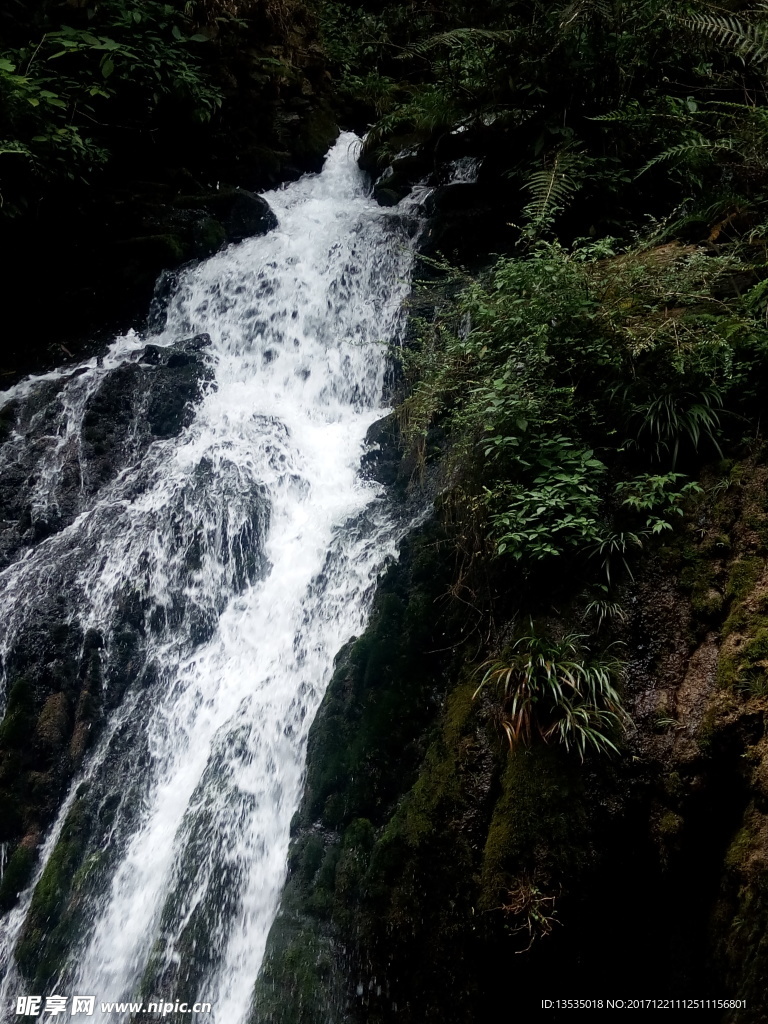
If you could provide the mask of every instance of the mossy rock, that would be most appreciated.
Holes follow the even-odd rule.
[[[6,865],[0,885],[0,913],[5,912],[14,905],[19,894],[27,885],[31,877],[37,859],[36,850],[28,845],[20,844],[14,851]]]
[[[766,560],[757,556],[740,558],[732,565],[726,589],[726,597],[742,600],[753,590],[759,578],[766,570]]]
[[[72,940],[78,929],[80,917],[73,896],[77,893],[76,882],[80,865],[90,831],[90,818],[85,797],[82,792],[72,805],[65,821],[58,841],[35,888],[25,922],[14,954],[20,972],[34,988],[45,989],[61,971],[72,948]]]
[[[519,749],[510,755],[501,779],[501,792],[495,806],[483,853],[480,906],[486,911],[498,906],[505,890],[522,877],[540,880],[540,884],[559,885],[563,879],[577,877],[591,859],[589,820],[584,804],[586,794],[578,773],[574,772],[572,761],[557,748],[538,746],[529,750]]]

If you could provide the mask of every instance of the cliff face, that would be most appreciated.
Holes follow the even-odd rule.
[[[413,300],[404,363],[425,352],[414,388],[398,409],[404,480],[417,492],[424,477],[438,494],[434,520],[409,542],[381,585],[370,625],[363,636],[343,652],[310,738],[305,798],[295,820],[288,879],[258,986],[254,1023],[478,1021],[505,1005],[554,1020],[565,1014],[541,1009],[541,999],[620,997],[741,1000],[708,1009],[708,1019],[757,1023],[768,1011],[759,979],[765,974],[765,795],[766,655],[764,613],[768,547],[765,449],[759,433],[724,420],[722,448],[688,440],[672,458],[672,478],[690,482],[667,525],[638,531],[606,494],[620,494],[648,460],[662,480],[661,458],[630,435],[633,420],[618,421],[603,377],[627,330],[641,353],[654,345],[652,331],[697,315],[682,290],[666,289],[658,314],[649,301],[639,270],[625,296],[621,276],[636,258],[660,274],[696,250],[675,244],[638,255],[609,255],[595,264],[602,290],[593,307],[584,281],[574,287],[588,318],[584,334],[562,302],[556,275],[526,278],[515,301],[482,333],[498,293],[513,286],[499,276],[471,305],[461,305],[469,275],[451,279],[444,262],[427,262]],[[565,422],[610,468],[599,486],[604,516],[618,525],[624,555],[596,570],[594,540],[573,554],[562,546],[547,560],[529,561],[539,534],[527,535],[519,561],[501,556],[482,506],[499,473],[508,473],[510,500],[524,487],[538,438],[524,421],[507,461],[489,456],[494,398],[475,433],[467,430],[469,394],[487,384],[494,396],[524,375],[524,362],[472,372],[473,353],[522,337],[541,295],[541,326],[528,335],[548,345],[538,373],[551,374],[574,403],[560,422],[555,398],[544,404],[546,423]],[[585,753],[536,738],[509,746],[509,704],[489,685],[477,692],[490,658],[513,658],[529,621],[531,630],[619,656],[625,719],[615,752]],[[494,250],[482,233],[503,219],[508,201],[491,152],[486,184],[454,183],[438,187],[428,201],[427,254],[447,250],[456,264],[476,266]],[[393,202],[413,177],[446,178],[458,152],[437,149],[402,155],[377,180]],[[608,302],[618,310],[602,348],[600,311]],[[547,493],[538,481],[533,522],[544,521]],[[650,371],[639,356],[624,380],[634,384]],[[651,384],[651,400],[666,392],[667,379],[658,375]],[[459,338],[446,355],[440,332]],[[481,339],[474,350],[466,339],[470,324]],[[568,450],[554,469],[571,473]],[[763,378],[756,362],[750,372],[750,388]],[[729,276],[716,301],[725,310]]]
[[[654,992],[660,998],[741,998],[748,1008],[712,1014],[712,1018],[748,1022],[764,1020],[766,804],[765,681],[766,471],[759,452],[752,461],[731,467],[728,488],[716,488],[705,473],[705,490],[672,541],[644,559],[621,592],[627,619],[614,632],[626,645],[625,693],[632,720],[619,757],[580,760],[545,744],[509,752],[488,699],[473,698],[475,659],[484,639],[466,606],[451,597],[451,551],[435,522],[409,544],[382,584],[370,627],[343,655],[311,736],[306,794],[295,822],[289,877],[259,987],[258,1019],[276,1022],[478,1020],[504,1000],[527,1013],[545,997]],[[565,627],[585,628],[575,608],[564,614]]]

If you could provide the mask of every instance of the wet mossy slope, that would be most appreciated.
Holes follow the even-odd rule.
[[[381,585],[370,627],[343,651],[310,739],[306,793],[295,821],[288,880],[259,983],[254,1022],[287,1023],[486,1020],[512,992],[519,1012],[556,1020],[564,1015],[539,1009],[541,998],[606,997],[746,999],[746,1010],[701,1010],[706,1019],[757,1023],[765,1019],[768,833],[765,654],[768,517],[763,452],[748,462],[704,471],[701,492],[670,542],[644,555],[621,590],[627,617],[615,633],[627,645],[625,695],[632,720],[618,756],[580,759],[561,747],[539,744],[509,752],[491,696],[475,695],[477,658],[485,639],[469,626],[467,607],[451,596],[452,548],[434,521],[408,543]],[[577,602],[562,612],[566,627],[584,622]]]

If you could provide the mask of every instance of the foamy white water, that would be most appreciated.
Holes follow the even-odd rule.
[[[94,877],[82,885],[70,947],[54,988],[60,995],[95,994],[95,1020],[128,1021],[130,1013],[100,1015],[99,1002],[159,999],[212,1002],[214,1013],[184,1018],[238,1024],[248,1019],[252,993],[285,874],[290,822],[299,800],[308,730],[332,672],[334,655],[365,624],[377,578],[396,550],[407,524],[396,521],[376,485],[359,476],[366,430],[380,415],[387,345],[397,337],[413,252],[397,216],[368,199],[352,135],[341,135],[322,172],[266,195],[280,222],[277,230],[230,248],[184,274],[169,308],[167,327],[153,342],[164,347],[204,331],[212,339],[207,354],[212,374],[192,422],[178,436],[136,447],[136,456],[116,478],[96,489],[83,478],[77,518],[0,573],[0,607],[7,651],[47,588],[65,586],[83,627],[114,638],[129,595],[145,620],[141,656],[148,669],[115,710],[89,759],[79,800],[93,808],[87,852]],[[63,500],[63,468],[81,443],[84,410],[106,374],[139,358],[136,337],[116,341],[103,362],[68,380],[57,398],[56,426],[39,460],[35,499],[44,510]],[[12,959],[33,889],[6,919],[0,953],[5,960],[0,1019],[15,1019],[11,999],[28,990]],[[32,378],[9,394],[23,401],[46,383]]]

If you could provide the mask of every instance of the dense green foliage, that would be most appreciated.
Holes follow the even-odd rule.
[[[46,5],[41,11],[34,6],[12,32],[20,43],[6,47],[0,61],[0,90],[2,115],[0,152],[5,215],[19,211],[27,200],[23,180],[30,175],[41,182],[90,175],[111,156],[110,147],[115,147],[115,124],[129,135],[161,130],[169,116],[208,120],[222,102],[222,94],[207,68],[200,48],[211,40],[208,33],[197,29],[186,8],[150,0],[103,0],[92,5]]]
[[[553,740],[563,744],[567,750],[574,747],[583,759],[588,748],[603,751],[618,750],[609,735],[619,724],[624,713],[614,683],[619,664],[607,659],[599,662],[585,660],[584,634],[568,634],[553,642],[537,634],[532,623],[529,631],[514,642],[514,657],[508,662],[493,661],[481,667],[486,669],[475,696],[490,683],[502,692],[501,724],[512,750],[520,744],[530,745],[536,734],[546,742]]]
[[[327,103],[328,83],[309,0],[11,0],[0,9],[0,220],[6,249],[15,255],[6,272],[7,294],[14,295],[0,375],[58,363],[62,357],[130,326],[142,328],[158,276],[192,259],[204,258],[233,238],[225,196],[237,188],[259,191],[319,165],[338,129]],[[48,300],[41,304],[37,295],[41,281],[47,281]]]
[[[708,227],[719,237],[748,222],[756,239],[762,237],[766,184],[765,60],[768,55],[768,15],[763,7],[738,13],[744,4],[731,2],[732,15],[698,2],[583,0],[553,6],[532,0],[474,5],[455,0],[439,7],[379,3],[322,5],[330,58],[335,59],[341,89],[367,99],[377,121],[369,145],[384,145],[387,152],[450,132],[482,128],[499,138],[498,164],[516,198],[524,233],[534,236],[555,223],[566,232],[575,225],[562,213],[579,205],[578,221],[587,227],[624,236],[651,214],[673,218],[679,229]]]
[[[742,250],[734,246],[718,255],[695,246],[655,245],[653,238],[617,254],[610,239],[566,249],[559,243],[540,242],[519,258],[504,258],[475,280],[459,274],[460,292],[420,326],[420,343],[405,355],[412,388],[400,411],[406,437],[427,462],[437,453],[446,461],[448,485],[440,499],[460,556],[458,592],[467,600],[511,616],[544,610],[553,599],[580,602],[597,635],[603,619],[621,614],[620,591],[638,554],[669,534],[701,487],[697,481],[702,465],[750,446],[768,375],[768,343],[758,282],[741,295],[727,296],[729,278],[744,266]],[[517,639],[508,655],[494,656],[485,678],[501,685],[501,724],[512,744],[539,738],[607,750],[620,705],[612,686],[583,686],[595,669],[552,621],[549,640],[532,631]],[[430,429],[438,422],[449,437],[438,452],[429,450]],[[509,578],[517,580],[517,601],[504,597]],[[537,658],[544,671],[530,671]]]
[[[75,182],[93,183],[107,166],[114,175],[126,177],[139,164],[157,164],[161,173],[169,161],[203,163],[198,147],[212,142],[224,153],[227,149],[227,129],[242,140],[246,126],[238,120],[245,98],[253,107],[253,91],[262,101],[250,117],[259,130],[267,161],[266,148],[280,145],[272,108],[277,90],[301,79],[301,70],[290,62],[308,14],[303,5],[286,0],[190,0],[184,3],[147,0],[38,0],[31,4],[18,5],[0,17],[0,171],[4,216],[20,215],[38,201],[41,191]]]
[[[527,0],[502,4],[447,3],[439,11],[393,3],[327,4],[324,30],[342,89],[366,99],[374,124],[366,145],[368,166],[419,160],[422,171],[463,153],[481,159],[479,186],[494,196],[499,259],[472,257],[472,271],[461,270],[462,240],[454,236],[447,260],[428,263],[429,291],[442,273],[444,298],[419,323],[404,361],[409,394],[399,412],[406,440],[423,464],[441,459],[446,483],[440,503],[459,555],[454,593],[483,610],[494,624],[485,681],[500,684],[499,722],[513,745],[535,737],[609,750],[619,694],[575,685],[589,678],[593,661],[573,648],[562,620],[548,612],[552,600],[581,609],[595,635],[588,642],[600,665],[609,632],[599,627],[623,615],[620,590],[638,556],[669,536],[697,494],[702,466],[749,450],[768,376],[765,237],[768,203],[767,10],[733,3],[725,10],[694,2],[583,0],[554,6]],[[542,676],[521,667],[521,645],[551,651]],[[566,649],[570,668],[564,675],[551,668]],[[564,694],[577,695],[582,730]],[[542,619],[529,634],[518,624],[532,615]]]

